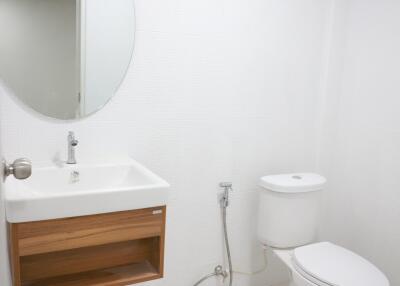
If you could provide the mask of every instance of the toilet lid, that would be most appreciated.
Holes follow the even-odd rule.
[[[304,193],[317,191],[321,191],[326,183],[326,179],[320,175],[312,173],[292,173],[290,174],[272,175],[261,177],[259,184],[260,186],[271,191],[282,193]]]
[[[389,282],[385,275],[370,262],[358,255],[344,248],[340,247],[328,242],[323,242],[296,248],[294,251],[293,261],[296,268],[306,278],[318,285],[329,286],[389,286]]]

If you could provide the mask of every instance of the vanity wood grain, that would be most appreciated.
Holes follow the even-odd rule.
[[[54,220],[13,224],[9,224],[10,242],[10,248],[14,286],[49,285],[100,285],[104,286],[125,285],[163,277],[166,206],[153,208]]]

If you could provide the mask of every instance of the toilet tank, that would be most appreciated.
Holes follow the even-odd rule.
[[[321,192],[326,183],[326,179],[318,174],[310,173],[296,173],[290,174],[274,175],[262,177],[259,184],[261,188],[259,200],[258,221],[258,238],[260,242],[271,247],[282,248],[290,248],[308,244],[315,241],[317,233],[318,223],[320,216]]]

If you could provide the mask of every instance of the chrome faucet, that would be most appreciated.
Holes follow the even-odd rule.
[[[77,162],[75,156],[75,148],[78,144],[78,140],[75,139],[75,136],[73,131],[69,131],[68,138],[68,158],[66,163],[69,164],[76,164]]]

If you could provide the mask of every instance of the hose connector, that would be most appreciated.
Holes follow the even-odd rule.
[[[228,275],[227,271],[225,271],[221,265],[219,265],[215,267],[214,271],[216,276],[222,276],[224,280],[225,279],[229,276]]]

